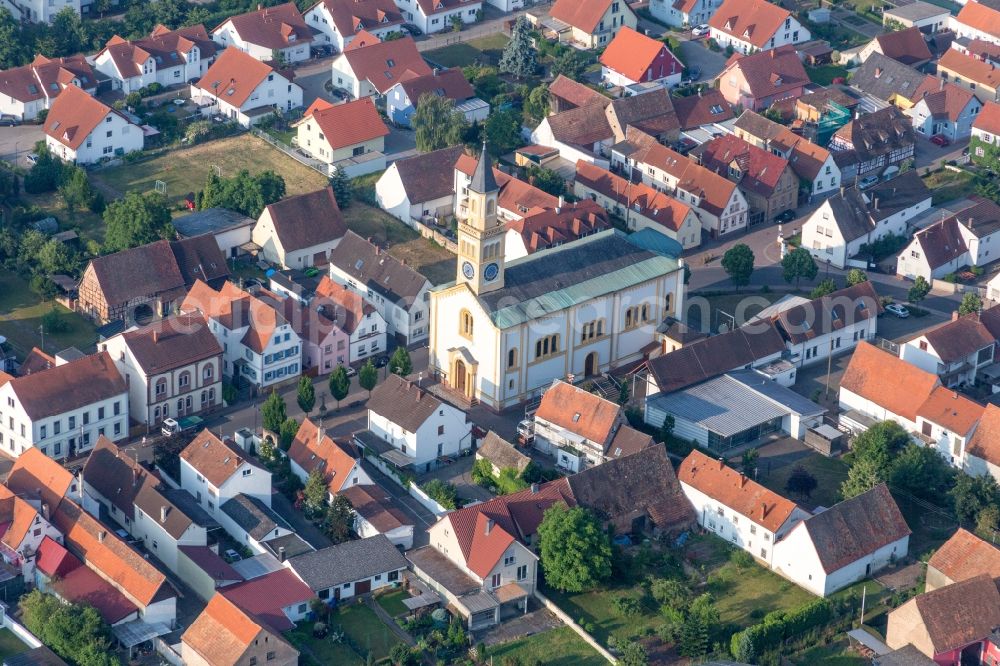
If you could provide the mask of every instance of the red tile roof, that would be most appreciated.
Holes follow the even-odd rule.
[[[363,300],[360,294],[333,281],[328,277],[324,275],[316,289],[316,296],[328,299],[329,303],[323,303],[330,308],[329,315],[348,335],[352,334],[362,322],[367,314],[374,312],[374,308]]]
[[[520,235],[528,253],[566,243],[611,228],[607,213],[601,206],[589,199],[585,199],[578,202],[564,205],[560,208],[536,212],[518,220],[508,223],[507,228],[516,232]]]
[[[662,192],[642,183],[632,183],[621,177],[584,160],[579,160],[577,164],[576,182],[600,193],[642,216],[654,221],[675,232],[679,231],[685,221],[692,212],[691,207]]]
[[[611,7],[613,0],[556,0],[550,9],[550,16],[569,25],[579,29],[589,34],[596,32],[600,21]],[[628,10],[627,4],[622,3],[623,7]]]
[[[703,165],[720,175],[728,173],[731,164],[735,163],[743,175],[739,181],[741,187],[757,193],[765,197],[771,196],[778,185],[782,176],[789,167],[789,162],[783,158],[753,145],[734,135],[724,135],[699,146],[697,151]]]
[[[36,420],[59,414],[121,395],[123,399],[120,408],[126,413],[124,395],[127,391],[127,386],[110,355],[106,352],[98,352],[43,371],[11,380],[10,384],[21,406],[31,419]]]
[[[468,568],[481,577],[487,576],[511,543],[516,539],[525,542],[535,533],[542,520],[544,511],[556,503],[575,505],[569,486],[562,479],[537,486],[537,490],[528,489],[514,494],[497,497],[484,503],[460,509],[446,515],[443,519],[449,521],[458,541]]]
[[[935,656],[962,648],[989,638],[991,634],[1000,624],[1000,593],[994,581],[987,575],[982,575],[919,595],[910,602],[916,606],[927,638]],[[909,630],[915,632],[916,627]]]
[[[63,91],[52,104],[44,124],[44,131],[49,137],[74,150],[83,145],[86,139],[109,114],[120,114],[76,86],[70,86]]]
[[[75,79],[84,90],[96,90],[96,79],[91,66],[83,55],[51,59],[39,54],[31,64],[0,71],[0,93],[24,103],[44,99],[47,95],[50,99],[57,97]]]
[[[603,445],[607,443],[622,423],[623,411],[619,405],[583,389],[562,381],[556,381],[545,391],[535,414],[535,419],[542,419],[591,441]]]
[[[436,70],[430,74],[406,79],[400,83],[407,96],[413,105],[417,106],[420,98],[424,95],[431,94],[458,102],[462,102],[475,96],[475,92],[461,69],[457,67],[438,71]]]
[[[762,50],[791,15],[789,11],[764,0],[726,0],[715,12],[709,22],[710,27],[730,35],[739,40],[749,43]]]
[[[382,41],[378,36],[371,33],[366,30],[359,30],[350,42],[344,49],[344,52],[359,49],[372,44],[382,43]]]
[[[0,534],[0,543],[13,551],[18,551],[28,533],[34,525],[36,520],[41,518],[37,509],[26,501],[17,496],[5,486],[0,485],[0,523],[5,527]]]
[[[992,404],[987,404],[976,429],[966,448],[967,453],[982,459],[1000,467],[1000,408]]]
[[[55,526],[63,532],[67,546],[78,554],[87,566],[120,591],[133,603],[143,607],[160,600],[176,596],[165,575],[141,555],[73,502],[62,502],[54,515]]]
[[[345,58],[358,81],[367,80],[380,94],[384,94],[395,84],[412,77],[432,74],[430,66],[424,61],[411,36],[399,39],[367,45],[362,48],[348,48],[340,57]]]
[[[972,124],[973,129],[980,130],[1000,137],[1000,104],[992,101],[986,101],[983,107]]]
[[[311,42],[314,38],[312,32],[305,22],[295,3],[291,2],[277,6],[267,7],[231,17],[214,29],[215,34],[227,21],[231,23],[242,40],[252,44],[271,49],[282,49],[299,44]]]
[[[677,475],[680,482],[697,490],[772,532],[776,532],[791,516],[797,505],[793,502],[768,489],[729,467],[722,461],[711,458],[697,450],[691,452],[680,465]]]
[[[45,536],[39,545],[36,555],[36,568],[50,578],[64,577],[71,571],[82,566],[82,562],[57,542],[48,536]]]
[[[299,124],[313,118],[322,131],[326,141],[333,150],[352,146],[388,135],[389,131],[382,120],[371,97],[363,97],[357,100],[335,105],[319,98],[308,108]]]
[[[180,454],[180,458],[186,461],[212,484],[218,488],[228,480],[239,468],[245,462],[249,462],[245,457],[245,453],[230,440],[223,440],[214,435],[209,429],[203,429]]]
[[[51,581],[50,586],[56,594],[72,603],[79,603],[93,606],[99,613],[104,621],[109,624],[115,624],[138,612],[139,607],[106,580],[89,568],[81,566],[72,570],[62,577]]]
[[[922,102],[926,104],[931,115],[936,119],[947,119],[956,123],[961,114],[975,97],[972,92],[953,83],[943,81],[934,77],[927,77],[915,92],[911,100],[915,104]]]
[[[5,484],[10,490],[19,496],[29,500],[39,499],[49,505],[50,511],[54,511],[76,482],[75,477],[61,465],[33,446],[19,456],[14,462]]]
[[[1000,578],[1000,549],[963,528],[959,528],[932,556],[928,562],[928,567],[936,569],[953,582],[960,582],[986,573],[992,578]]]
[[[248,613],[260,619],[275,631],[282,632],[294,628],[294,624],[283,612],[282,608],[307,603],[315,596],[310,588],[301,581],[291,570],[284,568],[254,579],[223,588],[220,592],[231,602]]]
[[[301,424],[287,453],[288,457],[302,468],[307,474],[318,469],[323,475],[332,494],[340,492],[349,481],[351,472],[359,462],[307,418]]]
[[[499,188],[498,199],[497,203],[500,208],[510,211],[516,215],[523,216],[532,211],[537,212],[541,210],[554,209],[558,204],[558,197],[552,195],[493,166],[493,174]],[[478,158],[467,153],[461,153],[455,164],[455,169],[471,178],[478,163]]]
[[[591,103],[598,102],[605,106],[611,102],[609,98],[597,91],[585,85],[559,74],[549,86],[549,94],[559,98],[570,105],[576,107],[586,106]]]
[[[307,11],[310,11],[322,3],[332,17],[334,25],[339,33],[345,37],[355,36],[362,31],[368,29],[380,29],[404,23],[404,18],[392,0],[322,0]]]
[[[283,76],[267,64],[234,47],[227,47],[195,85],[198,88],[214,96],[218,94],[219,99],[235,107],[242,107],[252,94],[272,73],[278,76]]]
[[[682,71],[685,67],[663,42],[656,40],[626,26],[617,33],[600,57],[601,64],[633,81],[641,81],[649,70],[655,66],[650,80],[657,80]]]
[[[214,357],[221,357],[222,349],[214,335],[209,329],[207,320],[199,314],[178,314],[137,329],[130,330],[122,334],[123,340],[141,369],[149,376],[185,366]]]
[[[690,129],[706,124],[720,122],[733,118],[734,114],[732,108],[718,89],[711,88],[698,94],[679,98],[674,100],[674,109],[680,123],[681,129]]]
[[[762,51],[749,55],[734,54],[728,61],[720,79],[732,68],[740,70],[747,82],[751,95],[755,98],[766,98],[793,92],[809,83],[809,79],[793,46],[787,45],[766,51]],[[719,17],[720,10],[714,15],[713,20]],[[728,0],[728,2],[737,2],[742,0]],[[761,1],[760,4],[769,4]]]
[[[956,18],[958,22],[994,37],[1000,37],[1000,10],[979,2],[967,2],[961,9]]]
[[[866,342],[859,342],[842,377],[841,387],[879,405],[894,414],[915,422],[919,410],[939,382],[938,377],[915,366]]]
[[[984,406],[944,386],[938,386],[933,390],[928,398],[919,408],[917,415],[963,437],[969,434],[976,425],[984,412]]]
[[[105,48],[94,57],[97,58],[107,51],[119,73],[125,77],[141,76],[147,59],[154,59],[157,69],[162,70],[182,65],[183,61],[179,58],[179,54],[188,54],[196,46],[199,50],[199,60],[208,60],[214,57],[218,48],[208,35],[203,25],[197,25],[171,30],[165,26],[158,24],[149,37],[137,40],[127,41],[116,35],[107,42]]]
[[[283,250],[287,253],[332,243],[343,236],[347,231],[347,226],[337,202],[332,187],[328,186],[322,189],[298,195],[287,197],[266,207],[276,234]],[[383,130],[388,133],[375,111],[370,98],[366,97],[353,105],[365,100],[371,107],[371,112],[378,123],[377,127],[369,126],[365,131],[370,131],[376,135]],[[327,121],[337,120],[346,123],[348,132],[355,132],[361,127],[342,114],[339,118],[326,118]],[[332,138],[330,134],[326,134],[328,141]],[[321,124],[322,129],[326,132],[327,128]],[[372,121],[370,116],[366,122]]]
[[[264,352],[275,329],[286,323],[282,315],[263,300],[242,290],[230,282],[226,282],[218,292],[199,279],[192,286],[180,309],[184,313],[197,311],[208,317],[217,321],[229,330],[235,330],[248,327],[241,342],[258,354]]]
[[[382,534],[404,526],[412,526],[413,522],[402,510],[394,499],[378,485],[354,485],[344,489],[341,493],[351,504],[357,513]]]
[[[909,28],[876,36],[875,39],[879,45],[881,51],[884,55],[907,65],[916,66],[931,59],[931,53],[920,29],[915,26]],[[954,49],[947,49],[947,51],[954,51]]]
[[[259,640],[261,634],[265,632],[259,621],[228,599],[223,593],[217,592],[212,597],[208,604],[181,637],[181,641],[212,666],[235,666],[244,662],[243,657],[248,648]],[[284,642],[280,635],[268,631],[265,639]]]

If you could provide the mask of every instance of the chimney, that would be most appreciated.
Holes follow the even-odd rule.
[[[957,310],[954,310],[951,315],[951,321],[957,321],[959,317],[959,314]]]
[[[491,519],[487,519],[484,533],[485,535],[489,535],[494,524],[494,521]]]
[[[49,504],[45,502],[41,502],[41,514],[44,519],[49,520]]]
[[[768,509],[767,504],[766,502],[762,502],[761,509],[762,507],[762,518],[766,518],[768,513]]]
[[[168,513],[168,508],[166,505],[162,505],[160,509],[160,522],[165,523]]]
[[[153,340],[154,344],[158,344],[159,337],[159,333],[158,329],[154,329],[153,332]]]
[[[278,558],[280,562],[284,562],[286,560],[286,556],[285,547],[280,545],[278,554],[279,558]]]
[[[973,217],[969,216],[967,225],[969,229],[973,229],[974,223]]]
[[[840,193],[842,197],[845,193],[845,186],[842,184],[840,187]]]
[[[436,67],[434,68],[433,69],[433,76],[437,76],[439,74],[440,70],[441,69]]]
[[[537,494],[539,490],[539,484],[537,483],[532,483],[530,487],[530,490],[531,494]]]
[[[945,83],[944,79],[940,79],[939,86],[939,90],[943,90],[944,88]]]
[[[878,211],[879,207],[879,198],[877,195],[873,197],[873,206],[875,211]]]
[[[97,536],[98,538],[98,542],[100,543],[104,543],[106,536],[107,532],[103,530],[99,531]]]
[[[741,488],[745,487],[746,481],[747,483],[748,478],[746,475],[741,473],[740,478],[739,487]]]
[[[724,459],[720,457],[718,460],[719,465],[719,469],[720,471],[725,469],[725,464]]]

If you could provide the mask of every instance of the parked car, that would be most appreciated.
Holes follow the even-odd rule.
[[[866,189],[876,184],[880,181],[877,175],[871,175],[866,177],[859,181],[859,187],[862,189]]]
[[[935,135],[930,138],[930,142],[936,145],[943,147],[950,145],[950,141],[945,136],[941,135]]]
[[[795,219],[795,211],[790,209],[781,213],[775,217],[775,221],[779,223],[787,223]]]
[[[0,117],[0,126],[14,127],[20,124],[20,121],[15,116],[7,114],[2,114]]]
[[[227,549],[224,553],[225,559],[232,563],[233,562],[237,562],[242,559],[240,555],[233,549]]]
[[[710,27],[706,24],[699,24],[692,28],[691,32],[694,37],[698,37],[708,35],[710,31]]]
[[[885,306],[885,311],[889,313],[893,314],[899,318],[905,318],[909,317],[909,310],[904,306],[900,304],[892,303]]]
[[[27,162],[33,165],[37,164],[38,160],[38,155],[34,153],[28,153],[25,158]]]
[[[387,366],[389,362],[389,356],[383,355],[378,357],[374,360],[374,364],[376,368],[382,368]]]
[[[353,367],[348,366],[346,370],[346,375],[349,377],[353,377],[357,375],[358,371]]]
[[[689,82],[696,82],[701,76],[701,72],[700,68],[691,66],[685,69],[684,75],[682,81]]]

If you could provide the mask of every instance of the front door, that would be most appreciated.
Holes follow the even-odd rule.
[[[598,356],[597,352],[592,352],[586,356],[585,363],[585,369],[584,374],[588,377],[597,374],[598,370]]]
[[[464,395],[466,392],[466,367],[462,361],[456,361],[455,367],[454,388]]]

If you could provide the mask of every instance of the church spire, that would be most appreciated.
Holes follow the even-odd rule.
[[[484,194],[497,191],[499,189],[494,175],[490,158],[486,146],[486,142],[484,139],[481,154],[475,170],[472,176],[469,188],[477,193]]]

